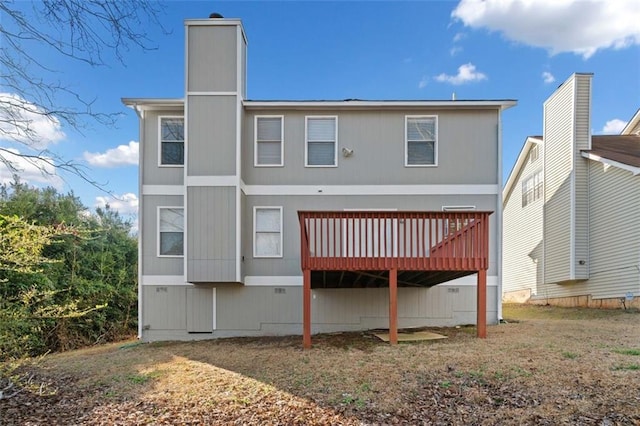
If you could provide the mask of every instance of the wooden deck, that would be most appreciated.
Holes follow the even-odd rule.
[[[301,243],[301,265],[304,277],[303,306],[304,347],[308,348],[311,344],[310,324],[311,288],[372,287],[388,286],[390,290],[390,343],[397,343],[397,286],[417,286],[428,287],[470,274],[478,273],[478,337],[486,337],[486,272],[488,268],[488,242],[489,216],[493,212],[363,211],[299,211]]]

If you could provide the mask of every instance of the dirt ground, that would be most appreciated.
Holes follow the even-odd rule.
[[[300,336],[214,340],[201,342],[140,344],[135,342],[106,345],[29,360],[19,364],[0,364],[0,390],[5,390],[0,401],[0,425],[64,424],[113,425],[155,424],[332,425],[407,424],[464,425],[640,425],[640,313],[636,311],[613,311],[506,305],[503,312],[508,323],[489,327],[487,340],[476,339],[474,327],[428,329],[446,335],[447,339],[390,346],[368,333],[348,333],[314,336],[312,350],[303,351]]]

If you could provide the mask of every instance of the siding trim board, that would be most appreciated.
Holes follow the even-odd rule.
[[[572,106],[573,110],[571,116],[571,123],[570,123],[572,135],[571,144],[570,170],[570,225],[569,229],[570,233],[569,272],[569,280],[575,280],[576,240],[576,164],[574,151],[576,143],[576,106],[578,102],[578,83],[575,75],[572,81],[573,89],[573,102]]]
[[[241,225],[242,221],[242,193],[240,185],[242,173],[241,167],[242,163],[241,159],[242,153],[242,123],[243,109],[242,105],[243,99],[241,95],[243,86],[246,81],[246,76],[242,74],[244,70],[243,63],[242,52],[243,42],[246,46],[247,40],[241,23],[240,21],[236,27],[236,85],[235,89],[236,93],[236,139],[235,196],[236,211],[235,224],[235,281],[240,282],[242,273],[242,229]]]
[[[241,182],[242,189],[247,196],[259,195],[288,195],[292,196],[353,195],[500,195],[499,185],[486,184],[456,185],[437,184],[433,185],[319,185],[248,185]]]

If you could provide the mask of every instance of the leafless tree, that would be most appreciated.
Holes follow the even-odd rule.
[[[45,59],[32,52],[45,50],[49,54],[97,67],[108,66],[114,57],[122,64],[124,53],[132,49],[150,50],[156,48],[148,36],[148,29],[162,27],[159,20],[164,7],[156,0],[61,0],[21,1],[1,0],[0,5],[0,140],[11,143],[14,147],[0,146],[0,163],[16,174],[20,174],[19,164],[29,163],[43,174],[55,174],[59,171],[71,172],[94,184],[80,164],[60,157],[47,148],[47,140],[43,140],[37,125],[45,121],[57,128],[61,126],[81,131],[92,124],[113,125],[118,116],[112,112],[97,111],[93,107],[94,99],[89,99],[79,93],[67,82],[60,81],[58,71]]]

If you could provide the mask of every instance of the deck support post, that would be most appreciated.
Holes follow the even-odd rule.
[[[303,271],[303,345],[304,349],[311,349],[311,282],[310,284],[311,276],[311,272],[308,268]]]
[[[486,311],[486,291],[487,269],[482,269],[478,271],[477,278],[477,338],[487,338]]]
[[[397,269],[394,268],[389,271],[389,340],[390,344],[394,345],[398,343],[397,320]]]

